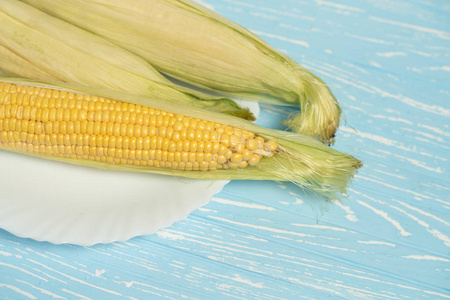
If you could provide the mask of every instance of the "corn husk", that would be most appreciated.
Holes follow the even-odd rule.
[[[96,35],[47,14],[29,5],[16,0],[1,0],[0,5],[0,69],[6,75],[43,80],[55,80],[109,88],[174,102],[187,104],[234,115],[249,119],[255,119],[248,109],[243,109],[230,99],[215,97],[175,85],[156,70],[147,62],[141,58]]]
[[[58,77],[53,76],[46,72],[33,65],[14,52],[0,45],[0,72],[2,72],[4,76],[14,77],[19,76],[27,78],[35,78],[46,81],[51,80],[58,80]]]
[[[104,37],[144,58],[162,72],[181,80],[197,86],[235,96],[261,100],[280,105],[299,105],[302,113],[286,121],[287,125],[297,132],[320,138],[323,142],[332,143],[340,118],[341,110],[337,101],[325,83],[319,78],[285,55],[276,50],[251,32],[216,13],[189,0],[22,0],[44,11]]]
[[[86,160],[45,156],[41,157],[81,165],[114,170],[144,172],[183,177],[209,179],[273,180],[289,181],[316,194],[329,199],[340,198],[346,191],[347,186],[361,164],[359,160],[347,154],[342,153],[327,146],[316,139],[298,134],[264,128],[243,119],[215,112],[208,112],[203,109],[141,96],[132,95],[117,91],[64,83],[47,83],[11,78],[0,78],[0,80],[12,83],[45,87],[92,95],[151,107],[173,113],[237,127],[254,133],[267,139],[277,142],[279,152],[270,157],[262,158],[259,166],[249,166],[245,168],[235,170],[197,171],[186,171],[144,166],[135,166],[105,163]]]

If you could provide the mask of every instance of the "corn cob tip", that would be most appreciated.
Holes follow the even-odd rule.
[[[278,154],[274,156],[272,160],[266,160],[266,165],[261,165],[270,173],[286,181],[289,181],[325,199],[340,199],[345,195],[349,184],[358,170],[362,165],[361,161],[350,155],[336,151],[323,144],[321,148],[315,139],[300,135],[294,135],[287,133],[285,138],[281,139],[277,139],[279,146]],[[311,146],[316,148],[311,152]]]

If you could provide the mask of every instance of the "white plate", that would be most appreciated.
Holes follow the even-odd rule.
[[[58,244],[67,243],[87,246],[98,243],[106,243],[126,240],[136,236],[150,234],[188,216],[192,212],[210,201],[213,195],[221,191],[228,181],[197,180],[150,174],[111,171],[72,165],[36,158],[0,150],[0,227],[18,236]],[[259,113],[259,105],[250,103],[251,109],[255,114]]]

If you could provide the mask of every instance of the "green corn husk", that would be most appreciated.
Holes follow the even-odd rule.
[[[16,0],[1,0],[0,5],[0,69],[6,75],[42,80],[55,80],[109,88],[174,102],[187,104],[234,115],[244,118],[254,120],[252,113],[240,107],[232,100],[225,98],[215,97],[175,85],[156,70],[147,62],[141,58],[96,35],[47,14],[29,5]]]
[[[0,45],[0,72],[2,72],[3,76],[16,77],[16,76],[28,78],[35,78],[46,81],[52,80],[54,81],[59,79],[38,68],[27,61],[12,51]]]
[[[185,171],[143,166],[133,166],[112,164],[78,159],[47,157],[41,157],[75,164],[114,170],[146,172],[194,178],[211,179],[269,180],[290,181],[321,196],[331,199],[340,198],[346,191],[347,186],[361,164],[359,160],[349,155],[342,153],[327,146],[314,138],[294,133],[264,128],[243,119],[215,112],[208,112],[203,109],[141,96],[127,94],[122,92],[110,90],[65,83],[53,84],[14,78],[0,78],[1,81],[17,84],[30,85],[69,91],[79,93],[100,96],[106,98],[147,106],[173,113],[237,127],[276,142],[280,151],[271,157],[262,158],[259,166],[248,166],[242,169],[233,170],[199,171]]]
[[[163,73],[196,86],[235,96],[262,100],[279,105],[300,105],[301,113],[285,122],[293,131],[317,137],[327,143],[332,143],[339,122],[341,111],[340,106],[330,90],[322,80],[285,55],[277,51],[253,33],[210,10],[189,0],[22,0],[44,11],[104,37],[144,58]]]

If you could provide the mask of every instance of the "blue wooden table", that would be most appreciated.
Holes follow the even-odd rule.
[[[348,198],[340,202],[323,203],[291,184],[275,182],[255,182],[233,181],[209,203],[186,218],[152,235],[134,238],[128,241],[88,247],[60,245],[20,238],[0,229],[0,299],[305,299],[450,299],[450,163],[450,1],[441,0],[205,0],[213,9],[246,27],[320,76],[329,84],[342,105],[345,117],[337,134],[335,148],[363,159],[364,165],[351,185]],[[258,123],[266,127],[283,128],[277,123],[294,110],[264,105]]]

